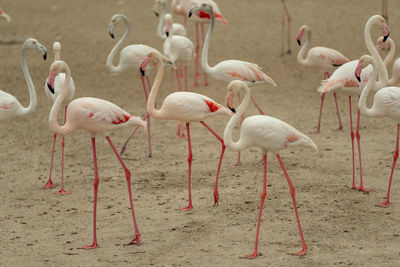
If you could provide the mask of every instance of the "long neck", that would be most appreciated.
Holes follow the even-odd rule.
[[[247,108],[248,105],[250,100],[250,90],[246,85],[245,90],[245,95],[242,101],[238,107],[236,111],[230,119],[225,128],[224,133],[224,142],[227,146],[233,150],[238,151],[239,151],[245,148],[242,140],[240,136],[238,142],[234,142],[232,136],[233,130],[235,126],[239,121],[241,117],[244,113]]]
[[[128,20],[126,18],[122,17],[122,20],[125,22],[126,26],[125,32],[121,38],[113,48],[109,54],[107,58],[106,65],[109,69],[110,72],[120,72],[121,70],[121,66],[119,62],[118,66],[113,65],[113,63],[114,57],[117,51],[121,48],[122,44],[126,39],[130,31],[130,24]]]
[[[57,95],[49,114],[49,124],[54,133],[63,135],[67,135],[72,132],[74,131],[71,127],[70,128],[67,121],[65,125],[61,126],[60,126],[57,121],[58,113],[62,104],[68,93],[68,87],[70,82],[70,78],[71,76],[70,71],[68,67],[64,62],[63,64],[63,68],[64,68],[66,72],[66,76],[64,84],[61,92],[62,93]]]
[[[165,1],[162,5],[163,10],[161,15],[160,18],[157,29],[157,35],[164,40],[167,38],[165,34],[162,30],[164,23],[164,17],[167,12],[167,7]]]
[[[209,73],[213,70],[212,69],[208,64],[208,51],[209,43],[214,26],[214,21],[215,19],[214,14],[214,13],[211,9],[210,16],[210,24],[206,37],[203,47],[202,56],[201,60],[202,68],[207,72],[205,73]]]
[[[400,82],[400,58],[397,58],[393,65],[392,72],[392,76],[390,80],[389,80],[387,85],[390,86],[396,85],[396,84]]]
[[[37,97],[35,89],[30,75],[27,67],[26,60],[26,56],[25,56],[27,48],[24,46],[21,53],[21,64],[24,75],[28,88],[30,100],[29,105],[26,107],[22,107],[22,110],[18,113],[21,115],[25,115],[30,113],[34,111],[36,107],[37,103]]]
[[[164,62],[161,60],[159,61],[157,73],[150,92],[147,103],[147,112],[154,118],[158,119],[162,119],[163,117],[163,113],[155,108],[155,99],[159,88],[162,81],[164,70]]]
[[[306,65],[308,64],[307,60],[304,58],[305,52],[307,49],[311,40],[312,32],[311,34],[311,29],[307,27],[306,29],[307,31],[307,38],[305,42],[302,46],[297,56],[297,60],[299,64]]]
[[[364,34],[366,45],[368,50],[372,56],[376,61],[376,65],[379,73],[379,80],[375,83],[375,87],[376,89],[381,88],[386,86],[388,82],[388,75],[387,70],[383,61],[375,47],[373,42],[371,38],[371,28],[373,24],[372,20],[367,22],[365,29]],[[376,77],[375,80],[373,81],[376,81]]]
[[[395,46],[394,42],[390,37],[387,41],[389,42],[389,52],[386,56],[384,60],[385,67],[387,68],[393,59],[395,52]]]
[[[372,62],[373,72],[372,77],[370,77],[361,94],[358,105],[361,113],[369,117],[375,117],[377,114],[375,108],[375,104],[374,102],[372,108],[368,109],[366,102],[368,95],[371,90],[373,86],[373,84],[376,80],[378,75],[378,73],[376,70],[376,62],[374,61]]]

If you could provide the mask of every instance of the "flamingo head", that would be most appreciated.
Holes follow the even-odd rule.
[[[47,86],[51,93],[53,94],[55,93],[54,88],[55,77],[65,68],[65,62],[60,60],[57,60],[53,62],[50,67],[49,76],[47,79]]]
[[[355,70],[355,75],[358,81],[361,82],[361,75],[362,69],[369,65],[370,64],[374,64],[374,60],[371,56],[367,55],[362,55],[364,56],[361,56],[358,62],[358,64]]]
[[[303,35],[305,31],[308,31],[308,39],[311,40],[311,28],[307,25],[302,25],[300,28],[296,38],[297,42],[299,45],[300,47],[301,45],[301,40]]]
[[[47,56],[47,52],[46,47],[39,43],[36,39],[32,38],[28,38],[24,43],[23,45],[23,49],[31,48],[35,48],[39,50],[42,54],[44,60],[46,60]]]
[[[109,35],[114,39],[115,37],[113,31],[114,33],[114,28],[116,24],[118,24],[121,20],[125,20],[128,25],[129,25],[129,21],[127,17],[125,15],[119,14],[115,14],[111,19],[110,24],[109,22],[108,32],[109,30]]]
[[[158,11],[160,6],[163,5],[165,8],[166,10],[166,1],[164,0],[155,0],[154,6],[153,7],[153,11],[156,16],[159,17],[159,11]]]
[[[6,22],[10,22],[11,20],[10,16],[7,14],[0,8],[0,18],[4,19]]]
[[[383,42],[387,42],[386,41],[390,34],[390,32],[389,28],[386,23],[384,18],[382,16],[378,15],[374,15],[369,19],[367,23],[372,23],[380,26],[382,30],[383,40]]]
[[[234,95],[235,91],[239,91],[238,90],[247,88],[248,90],[248,87],[245,82],[244,82],[240,80],[234,80],[229,83],[227,87],[226,104],[229,109],[234,113],[236,113],[236,111],[234,107]]]
[[[202,3],[201,5],[197,5],[190,9],[189,13],[188,14],[189,19],[193,14],[197,14],[195,15],[199,16],[200,11],[207,12],[205,13],[211,14],[213,13],[213,9],[211,5],[207,3]]]
[[[53,52],[55,56],[55,60],[59,60],[61,59],[60,55],[61,45],[59,42],[54,42],[53,45],[52,50],[53,48]]]
[[[172,15],[170,13],[166,13],[168,14],[165,14],[164,18],[165,24],[165,33],[168,38],[169,36],[169,34],[171,30],[173,24]]]
[[[158,65],[161,61],[165,64],[173,66],[175,68],[176,68],[174,62],[173,62],[168,58],[164,56],[159,52],[155,50],[147,54],[147,55],[142,61],[140,65],[140,71],[143,76],[145,76],[146,73],[145,72],[148,65],[150,64],[154,67]]]

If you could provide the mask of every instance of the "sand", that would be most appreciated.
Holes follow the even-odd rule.
[[[391,120],[361,118],[361,138],[365,186],[374,191],[367,194],[348,189],[352,178],[351,149],[347,96],[338,95],[344,129],[338,132],[333,96],[329,93],[326,98],[320,134],[308,134],[316,128],[320,97],[316,90],[323,76],[321,71],[300,66],[295,59],[299,49],[295,41],[297,30],[302,24],[309,24],[313,30],[312,46],[327,46],[338,50],[353,60],[367,53],[363,37],[364,25],[370,16],[381,13],[381,1],[368,0],[306,1],[286,0],[292,16],[292,54],[280,57],[280,24],[282,9],[280,1],[251,0],[247,1],[217,0],[221,11],[228,21],[228,26],[217,25],[210,44],[209,63],[213,65],[222,60],[235,58],[258,63],[279,86],[257,85],[253,91],[266,113],[285,121],[311,137],[319,147],[319,152],[301,148],[284,150],[280,153],[295,186],[300,218],[309,251],[304,257],[292,255],[302,248],[287,182],[275,157],[269,154],[268,175],[268,190],[261,227],[259,248],[260,256],[252,261],[238,258],[253,251],[262,182],[261,150],[255,147],[242,152],[242,167],[233,167],[237,154],[228,149],[222,164],[219,206],[213,207],[213,187],[220,148],[219,142],[199,124],[192,124],[193,164],[192,188],[194,209],[188,212],[177,210],[187,204],[187,141],[175,138],[176,122],[152,120],[153,159],[146,158],[147,144],[146,131],[140,131],[130,143],[123,158],[131,171],[135,210],[142,239],[142,245],[122,246],[133,238],[133,231],[124,172],[102,135],[96,136],[100,177],[97,228],[99,247],[91,251],[77,249],[92,242],[93,168],[90,135],[81,130],[66,137],[65,158],[65,186],[72,194],[63,196],[53,194],[57,189],[47,190],[41,189],[48,177],[53,136],[47,124],[51,102],[45,95],[43,87],[53,57],[51,46],[56,39],[62,43],[62,57],[69,65],[76,84],[76,97],[91,96],[110,100],[135,115],[145,116],[145,104],[139,77],[131,71],[112,77],[105,65],[106,57],[116,42],[109,37],[107,29],[111,16],[116,13],[123,13],[131,19],[132,31],[125,44],[142,43],[162,50],[162,41],[156,37],[157,19],[152,12],[153,1],[101,1],[11,0],[2,2],[2,7],[12,18],[11,24],[1,23],[1,37],[5,40],[22,40],[33,36],[48,48],[49,58],[45,63],[37,51],[31,50],[26,54],[29,69],[38,94],[38,107],[32,115],[1,123],[0,216],[8,219],[0,222],[0,266],[42,266],[46,265],[89,266],[333,266],[400,266],[400,203],[398,170],[395,171],[390,207],[383,209],[374,205],[384,200],[395,146],[396,124]],[[20,64],[21,44],[8,41],[0,47],[0,88],[13,94],[25,105],[30,102]],[[209,85],[191,89],[224,104],[227,84],[209,79]],[[389,1],[391,36],[396,41],[400,32],[395,26],[400,20],[400,15],[393,11],[400,9],[400,2]],[[57,141],[53,179],[59,189],[61,172],[61,146],[59,137]],[[221,136],[228,118],[221,116],[206,121]],[[131,129],[124,128],[109,135],[119,149]],[[169,69],[158,94],[158,104],[171,91]],[[121,24],[115,32],[117,40],[124,32]],[[194,39],[194,25],[189,23],[189,37]],[[257,114],[257,110],[251,105],[246,115]],[[373,28],[373,38],[380,36],[380,29]],[[175,21],[183,23],[183,18],[175,16]],[[356,176],[358,184],[358,160]],[[356,107],[353,103],[353,118]]]

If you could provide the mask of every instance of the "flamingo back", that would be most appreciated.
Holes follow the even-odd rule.
[[[125,47],[121,50],[120,57],[120,59],[121,71],[128,70],[140,71],[139,70],[140,64],[142,61],[150,52],[155,51],[155,49],[149,46],[140,44],[133,44],[135,45],[130,45]],[[148,70],[152,69],[152,64],[148,64],[146,70]]]
[[[333,70],[342,65],[350,61],[349,60],[348,58],[347,58],[341,53],[336,50],[330,48],[324,47],[313,47],[308,51],[306,61],[308,61],[311,66],[320,68],[324,70],[325,71],[329,71]]]
[[[15,97],[1,90],[0,91],[0,120],[5,120],[13,117],[17,115],[16,112],[21,105]]]
[[[375,95],[373,104],[372,109],[375,117],[388,117],[400,124],[400,88],[392,86],[390,87],[386,87],[379,90],[377,92]]]

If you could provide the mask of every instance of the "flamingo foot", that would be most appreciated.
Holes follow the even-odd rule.
[[[375,206],[378,206],[384,208],[389,207],[389,201],[387,200],[384,202],[380,203]]]
[[[357,186],[353,184],[352,186],[349,186],[349,188],[354,190],[361,191],[365,193],[368,193],[373,191],[369,189],[368,189],[363,186],[357,187]]]
[[[44,189],[48,189],[55,188],[55,186],[50,178],[49,179],[46,183],[42,188]]]
[[[303,246],[303,249],[297,253],[296,254],[296,255],[301,256],[306,254],[308,248],[307,247],[306,245],[304,248]]]
[[[85,249],[87,250],[97,248],[98,246],[97,240],[95,241],[93,241],[92,245],[84,246],[79,249]]]
[[[254,251],[254,253],[249,255],[246,255],[239,258],[253,259],[260,255],[262,255],[257,252],[259,251]]]
[[[235,162],[237,163],[232,164],[233,167],[236,167],[241,166],[241,162],[239,161]]]
[[[186,139],[186,138],[185,134],[178,134],[177,133],[176,138],[181,139]]]
[[[193,209],[193,207],[191,203],[186,207],[180,208],[179,209],[183,211],[188,211],[192,209]]]
[[[341,126],[336,129],[333,130],[335,131],[342,131],[343,129],[343,127]]]
[[[312,134],[319,134],[320,132],[319,128],[318,130],[310,132]]]
[[[218,190],[214,190],[214,194],[213,192],[214,196],[214,203],[213,207],[218,206],[219,202],[219,195]]]
[[[60,195],[66,195],[71,193],[69,192],[64,190],[64,188],[62,188],[58,191],[54,193]]]
[[[140,245],[141,243],[141,236],[139,232],[135,234],[135,238],[133,240],[123,246],[126,246],[134,244]]]

